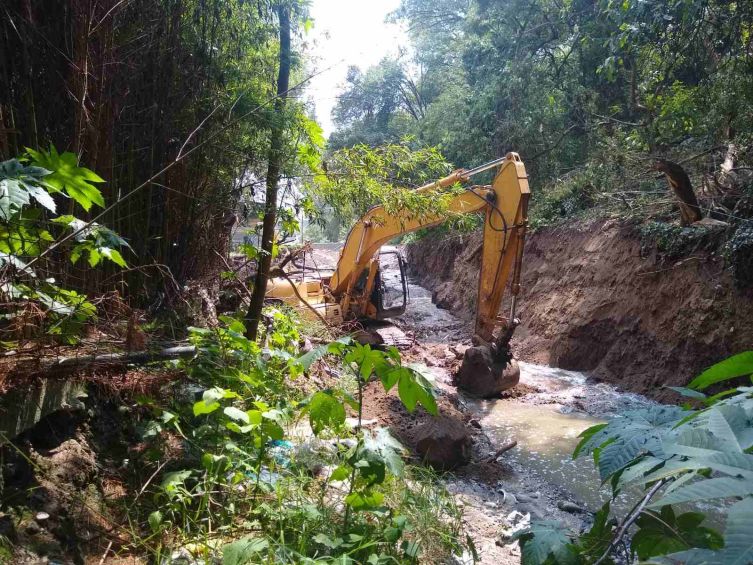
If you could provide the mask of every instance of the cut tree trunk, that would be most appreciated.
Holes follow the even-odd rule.
[[[284,114],[289,84],[291,58],[290,43],[290,8],[285,4],[278,4],[277,9],[280,27],[279,32],[280,42],[279,69],[277,85],[277,98],[275,102],[275,120],[272,126],[266,183],[266,195],[260,256],[253,291],[246,317],[246,338],[255,341],[258,333],[258,327],[264,302],[271,264],[276,222],[277,201],[278,186],[283,157]]]
[[[697,198],[688,175],[680,165],[674,162],[664,159],[658,159],[652,168],[657,171],[662,172],[666,176],[668,183],[678,200],[681,217],[681,225],[686,226],[701,220],[703,217]]]

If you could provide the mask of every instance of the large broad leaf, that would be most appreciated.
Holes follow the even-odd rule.
[[[714,530],[701,526],[705,518],[703,514],[695,512],[689,512],[676,516],[671,506],[665,506],[657,513],[649,512],[642,514],[636,522],[639,530],[634,536],[631,543],[631,547],[641,560],[660,555],[665,555],[694,548],[717,549],[721,548],[723,544],[722,536]]]
[[[522,548],[522,561],[527,565],[542,565],[553,562],[559,565],[570,565],[578,562],[575,552],[572,546],[572,540],[567,531],[558,521],[536,521],[531,524],[530,528],[519,533],[514,537],[519,540]]]
[[[610,503],[606,502],[602,507],[594,516],[593,523],[589,531],[582,534],[578,542],[578,547],[581,554],[585,557],[588,562],[597,561],[602,554],[608,549],[612,541],[614,525],[610,518]]]
[[[236,541],[226,545],[222,549],[222,565],[245,565],[249,563],[255,563],[259,562],[258,558],[260,553],[264,552],[268,548],[269,544],[267,540],[259,538],[248,537]]]
[[[748,351],[733,356],[710,367],[689,383],[688,387],[692,389],[702,390],[716,383],[739,377],[753,374],[753,351]]]
[[[606,423],[591,426],[584,431],[578,436],[582,438],[574,450],[572,457],[575,459],[591,445],[599,445],[595,442],[598,441],[599,437],[603,437],[602,441],[607,440],[607,432],[605,432],[599,436],[594,440],[594,436],[598,433],[603,431],[609,425]]]
[[[392,474],[399,476],[401,475],[404,467],[404,463],[402,458],[402,454],[405,450],[401,443],[392,436],[387,428],[379,428],[375,434],[366,433],[364,437],[364,443],[363,450],[375,453],[385,464]]]
[[[38,203],[52,212],[56,212],[56,204],[48,192],[41,185],[45,176],[49,175],[50,171],[43,168],[23,165],[16,159],[0,162],[0,219],[7,221],[14,214],[30,203],[30,198],[34,198]]]
[[[605,449],[612,444],[618,444],[612,449],[615,450],[629,442],[640,442],[645,450],[661,457],[661,445],[655,441],[668,431],[686,412],[679,407],[669,406],[653,406],[646,409],[630,411],[611,420],[607,424],[590,428],[581,434],[583,438],[575,451],[576,456],[592,453],[599,448]],[[639,443],[632,443],[635,448]]]
[[[753,502],[753,498],[747,497],[733,506],[728,513],[724,537],[724,548],[717,551],[706,549],[694,549],[668,555],[664,558],[652,559],[649,563],[669,564],[674,565],[680,563],[684,565],[748,565],[753,562]]]
[[[701,480],[675,490],[650,505],[651,509],[670,504],[676,504],[686,502],[691,502],[724,498],[731,498],[753,494],[753,481],[728,477],[719,477],[703,480]]]
[[[602,480],[606,480],[613,474],[622,469],[637,458],[644,455],[661,453],[662,451],[658,433],[639,433],[634,436],[624,441],[619,441],[609,444],[600,452],[598,466]]]
[[[753,563],[753,497],[748,497],[733,506],[728,513],[725,531],[725,547],[723,552],[727,565],[743,565]]]
[[[408,370],[400,373],[398,384],[398,393],[401,400],[409,412],[414,411],[419,402],[431,415],[436,415],[438,412],[436,401],[433,395],[433,386],[424,377],[414,370],[405,368]]]

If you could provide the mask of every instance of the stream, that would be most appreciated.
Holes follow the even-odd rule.
[[[515,398],[482,400],[459,395],[461,401],[478,422],[494,449],[513,440],[517,440],[517,446],[500,457],[500,461],[513,470],[513,477],[499,482],[496,489],[475,481],[458,477],[448,481],[448,488],[463,505],[466,526],[474,540],[482,563],[520,563],[519,544],[506,542],[510,533],[522,528],[532,519],[556,519],[577,530],[590,520],[587,513],[562,512],[563,502],[593,513],[612,497],[609,485],[601,486],[601,480],[590,455],[573,460],[572,455],[583,430],[621,412],[651,406],[656,402],[637,394],[623,392],[610,385],[591,381],[582,373],[521,362],[521,389],[527,392]],[[434,305],[429,291],[411,281],[409,287],[410,300],[405,313],[395,321],[411,332],[423,343],[454,344],[467,341],[472,331],[471,324]],[[639,492],[638,488],[620,495],[611,505],[619,515],[629,510]],[[448,370],[440,366],[427,368],[446,389],[453,378]],[[473,562],[466,556],[460,563]]]

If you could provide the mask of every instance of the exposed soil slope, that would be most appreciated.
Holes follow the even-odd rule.
[[[514,345],[520,359],[568,369],[584,371],[627,389],[666,399],[673,395],[661,385],[682,385],[701,370],[724,357],[753,347],[753,290],[737,290],[718,252],[698,251],[678,260],[668,261],[653,250],[643,249],[635,226],[613,220],[602,220],[540,230],[528,237],[524,259],[523,294],[518,313],[523,323],[517,330]],[[443,237],[431,236],[407,247],[411,274],[434,293],[435,303],[469,319],[474,313],[480,256],[480,233],[467,236]]]

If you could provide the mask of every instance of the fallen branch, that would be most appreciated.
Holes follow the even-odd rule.
[[[196,354],[196,348],[192,346],[175,346],[159,350],[123,353],[114,353],[87,355],[71,357],[62,357],[43,368],[52,372],[69,369],[86,367],[92,365],[105,366],[135,364],[143,364],[191,357]]]
[[[490,457],[484,462],[488,463],[493,462],[501,456],[501,455],[517,446],[517,442],[518,441],[514,440],[504,445],[500,448]]]

